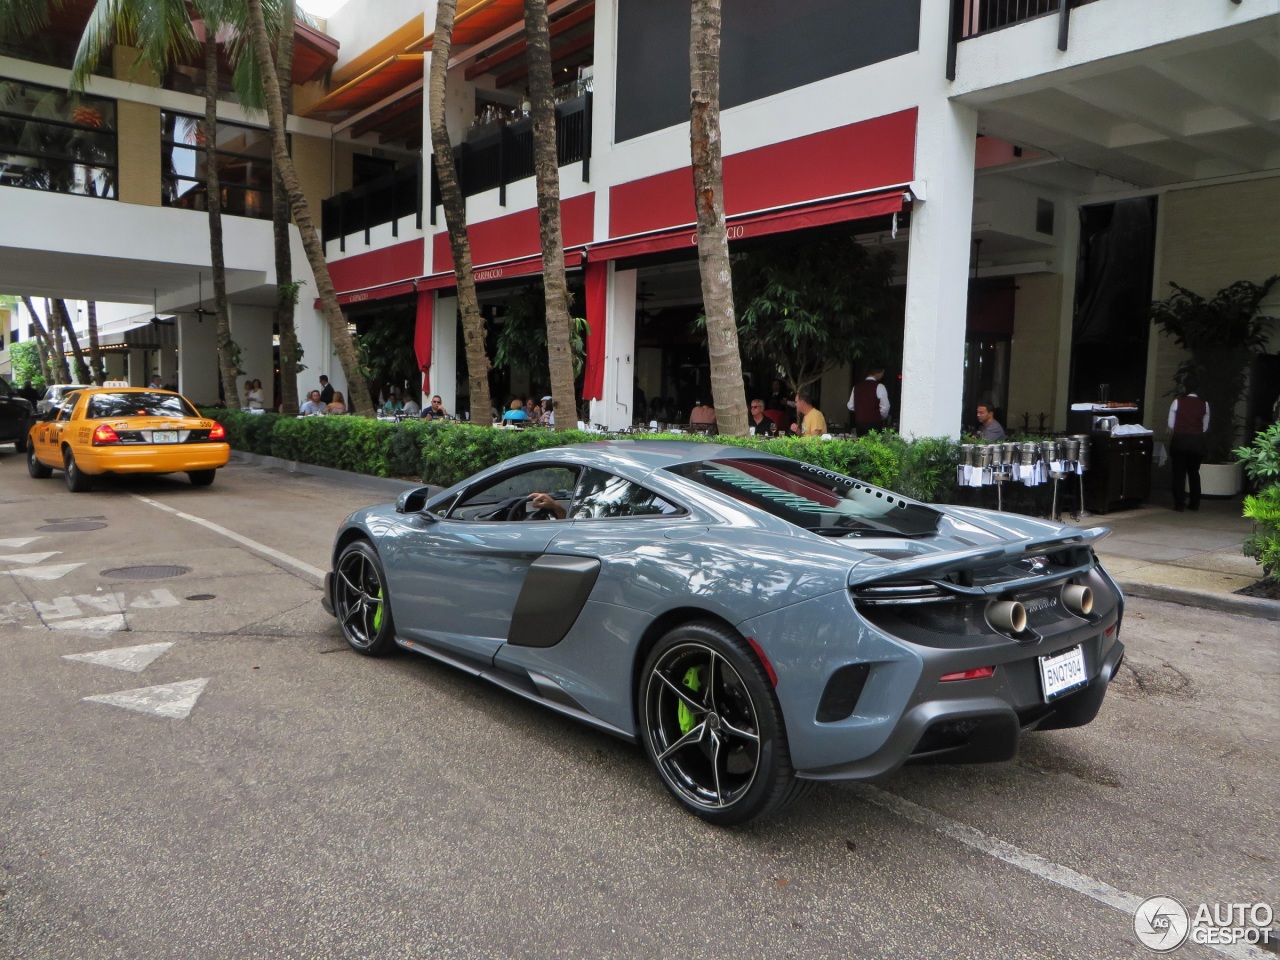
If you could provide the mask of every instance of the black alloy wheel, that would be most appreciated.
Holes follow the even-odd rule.
[[[357,540],[347,546],[339,556],[333,580],[333,607],[346,640],[355,651],[368,656],[384,656],[395,649],[394,630],[388,598],[385,575],[374,547],[367,540]]]
[[[687,809],[711,823],[722,825],[740,824],[775,811],[807,791],[809,783],[794,779],[781,713],[766,672],[751,648],[731,630],[712,623],[693,623],[677,628],[662,638],[649,654],[640,678],[640,720],[643,745],[667,788]]]
[[[74,455],[69,447],[65,447],[63,452],[64,458],[64,477],[68,490],[75,493],[85,492],[91,489],[92,481],[89,476],[83,473],[75,462]]]
[[[52,469],[37,459],[35,453],[35,446],[33,442],[28,441],[26,451],[27,465],[28,471],[30,476],[37,479],[48,479],[52,474]]]

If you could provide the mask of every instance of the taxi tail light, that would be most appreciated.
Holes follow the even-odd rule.
[[[225,440],[226,436],[226,432],[225,427],[220,423],[216,422],[209,432],[209,439],[213,441],[218,441]]]
[[[94,431],[92,437],[92,445],[99,445],[116,444],[120,443],[120,439],[113,427],[108,424],[100,424]]]

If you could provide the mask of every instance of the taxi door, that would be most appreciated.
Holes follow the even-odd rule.
[[[61,452],[62,439],[73,411],[80,397],[79,391],[65,395],[55,408],[53,419],[37,422],[32,433],[36,459],[51,467],[63,467],[63,458]]]

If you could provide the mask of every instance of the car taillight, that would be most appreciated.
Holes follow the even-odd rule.
[[[226,436],[226,432],[224,426],[220,423],[216,422],[210,431],[209,438],[211,440],[224,440]]]
[[[94,431],[92,438],[92,444],[96,445],[115,444],[120,442],[120,439],[114,428],[107,424],[100,424]]]
[[[944,675],[940,677],[940,682],[946,682],[975,679],[987,678],[993,676],[995,667],[993,665],[984,667],[950,673]]]

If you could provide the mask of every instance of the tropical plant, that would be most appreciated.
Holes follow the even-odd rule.
[[[486,322],[480,311],[472,269],[471,250],[466,228],[466,205],[459,183],[445,116],[445,91],[457,0],[439,0],[433,39],[428,93],[431,142],[452,255],[464,337],[470,395],[470,407],[477,424],[486,423],[491,405],[488,376],[490,365],[486,350]]]
[[[721,0],[692,0],[690,55],[690,139],[694,200],[697,213],[698,253],[710,366],[711,387],[719,434],[742,437],[747,435],[747,407],[738,332],[735,320],[732,274],[729,260],[724,199],[720,121],[720,62]]]
[[[1255,530],[1243,543],[1243,554],[1257,559],[1263,567],[1265,579],[1280,580],[1280,423],[1275,423],[1258,434],[1251,445],[1233,451],[1244,467],[1244,471],[1258,492],[1245,498],[1242,515],[1254,521]]]
[[[544,321],[545,299],[536,284],[525,289],[508,300],[501,324],[497,329],[493,363],[496,368],[526,370],[533,384],[550,384],[555,395],[554,383],[547,365],[549,325]],[[570,317],[570,342],[572,373],[575,381],[582,376],[585,366],[586,337],[589,332],[587,321],[580,317]],[[569,294],[569,307],[572,308],[572,294]]]
[[[896,308],[889,288],[895,257],[887,251],[872,253],[849,237],[824,237],[774,244],[748,253],[735,265],[735,290],[740,337],[746,355],[776,366],[792,391],[804,391],[831,369],[851,365],[864,356],[883,356],[889,346],[885,333]]]
[[[1151,303],[1150,318],[1188,354],[1175,373],[1177,392],[1185,392],[1188,377],[1198,381],[1197,394],[1208,403],[1210,414],[1206,459],[1210,462],[1227,462],[1238,431],[1236,408],[1245,391],[1250,357],[1265,347],[1269,325],[1277,318],[1259,315],[1259,306],[1280,278],[1277,274],[1260,283],[1242,280],[1221,289],[1210,300],[1176,283],[1169,283],[1174,292],[1164,299]]]
[[[74,323],[71,319],[65,300],[59,298],[48,301],[51,309],[51,315],[56,315],[60,329],[65,332],[70,345],[75,366],[76,383],[87,384],[91,382],[91,375],[85,360],[75,329]]]
[[[41,365],[46,383],[69,383],[70,379],[64,356],[61,351],[59,342],[57,352],[49,331],[45,327],[30,298],[23,295],[22,300],[41,347]]]
[[[563,409],[577,410],[577,399],[572,341],[573,333],[565,273],[559,187],[555,102],[553,88],[547,0],[525,0],[525,16],[535,174],[543,268],[543,287],[545,306],[546,349],[551,393]],[[557,420],[556,430],[568,430],[574,418],[563,416]]]
[[[38,342],[29,340],[11,344],[8,349],[8,353],[12,374],[12,382],[20,386],[29,382],[38,390],[43,392],[48,383],[45,375]]]

